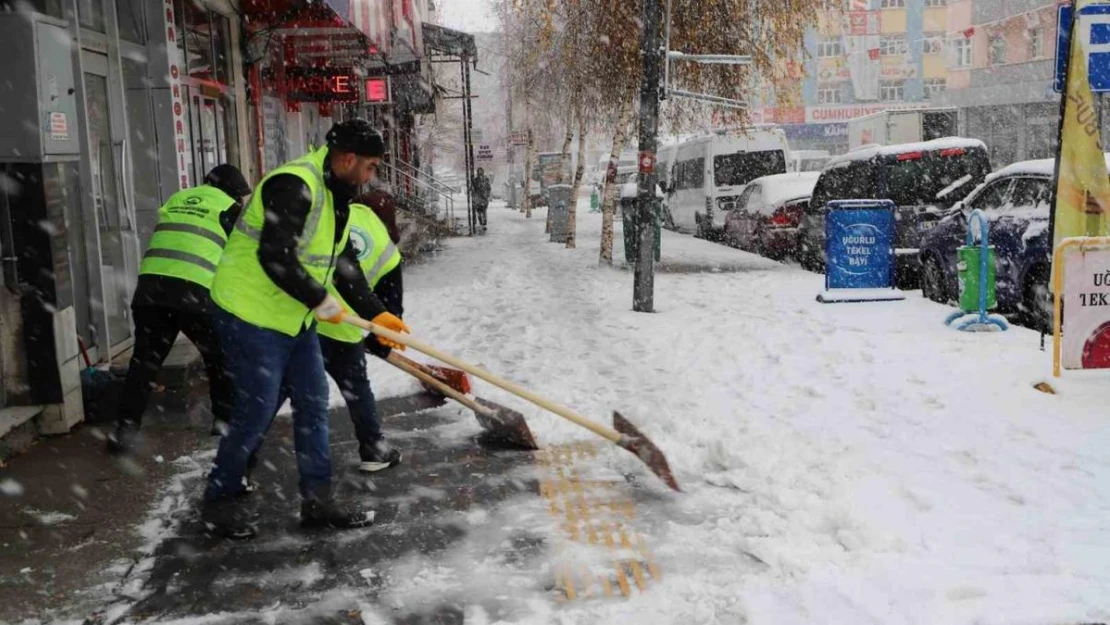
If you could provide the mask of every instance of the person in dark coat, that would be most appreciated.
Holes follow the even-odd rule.
[[[211,169],[202,185],[177,192],[159,210],[159,220],[143,259],[132,303],[135,343],[117,414],[117,428],[108,438],[107,449],[113,453],[128,453],[138,444],[141,421],[155,380],[179,333],[184,333],[197,348],[204,362],[209,382],[214,431],[218,431],[230,418],[233,390],[226,370],[218,336],[210,317],[210,287],[225,244],[243,208],[243,199],[251,194],[251,188],[237,167],[226,164]]]
[[[478,168],[472,183],[472,195],[475,209],[479,224],[485,230],[487,223],[487,211],[490,199],[491,191],[491,182],[489,177],[485,173],[483,168]]]

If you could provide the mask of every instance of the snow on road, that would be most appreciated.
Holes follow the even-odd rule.
[[[1056,397],[1038,393],[1031,385],[1046,378],[1050,357],[1028,330],[968,335],[942,325],[947,310],[912,294],[905,302],[823,305],[814,302],[822,277],[666,231],[663,262],[680,271],[711,264],[718,273],[664,273],[656,276],[656,315],[631,313],[631,273],[597,266],[600,216],[579,209],[579,250],[546,242],[542,211],[530,220],[495,203],[488,236],[454,240],[434,262],[407,270],[406,316],[416,336],[603,421],[617,408],[663,447],[685,492],[671,495],[624,451],[602,455],[606,469],[636,476],[658,502],[640,511],[664,572],[664,580],[631,601],[581,603],[560,607],[531,601],[532,614],[519,622],[608,622],[632,614],[642,623],[1064,623],[1110,619],[1110,378],[1070,376]],[[593,435],[479,382],[479,393],[523,410],[543,444],[586,438]],[[414,386],[380,363],[370,365],[378,392],[391,395]]]

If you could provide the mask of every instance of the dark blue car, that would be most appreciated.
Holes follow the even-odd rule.
[[[925,296],[936,302],[950,303],[958,299],[957,249],[965,244],[971,210],[981,209],[988,218],[990,243],[996,250],[997,262],[996,266],[998,307],[1003,312],[1017,313],[1025,323],[1036,329],[1050,330],[1052,317],[1052,299],[1049,287],[1051,260],[1051,247],[1048,237],[1054,163],[1052,159],[1017,162],[989,175],[982,185],[936,220],[918,224],[923,230],[919,256],[922,267],[922,287]]]

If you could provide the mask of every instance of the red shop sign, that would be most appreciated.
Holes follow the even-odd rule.
[[[359,98],[358,80],[351,68],[332,68],[288,67],[285,72],[287,94],[289,101],[304,102],[357,102]]]

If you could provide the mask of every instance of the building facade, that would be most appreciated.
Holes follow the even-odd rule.
[[[134,342],[129,306],[142,253],[152,233],[161,204],[179,189],[199,184],[208,170],[222,162],[238,166],[253,184],[268,170],[321,144],[332,122],[355,116],[368,117],[385,131],[390,159],[383,173],[404,194],[404,171],[417,168],[422,155],[412,139],[416,116],[435,113],[435,98],[423,40],[430,0],[16,0],[0,0],[0,52],[5,59],[0,86],[0,325],[0,438],[21,419],[34,418],[39,433],[63,433],[82,418],[80,345],[86,346],[91,362],[107,362],[124,355]]]

